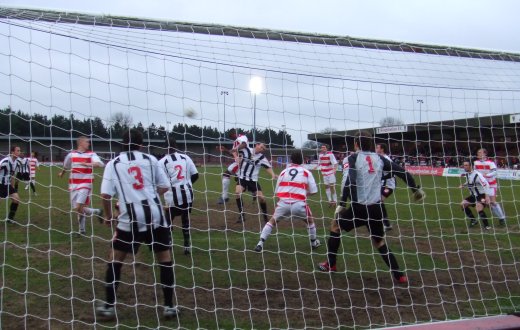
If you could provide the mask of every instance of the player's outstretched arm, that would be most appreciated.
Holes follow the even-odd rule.
[[[423,201],[427,197],[421,186],[416,184],[415,180],[412,175],[399,165],[386,159],[387,158],[382,157],[384,164],[384,171],[390,171],[392,175],[397,176],[406,183],[408,187],[410,187],[413,193],[413,199],[417,202]]]

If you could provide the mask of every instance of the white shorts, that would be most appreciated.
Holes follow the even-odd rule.
[[[77,204],[89,205],[90,203],[90,198],[91,190],[86,188],[81,188],[83,189],[74,190],[70,192],[70,199],[72,208],[75,208]]]
[[[489,197],[493,197],[497,196],[498,188],[498,186],[492,186],[490,187],[489,187],[488,191],[488,195]]]
[[[312,216],[311,210],[308,206],[305,201],[291,202],[286,202],[282,200],[278,202],[273,214],[273,218],[277,221],[281,220],[283,218],[288,218],[306,221],[308,217]]]
[[[331,185],[336,184],[336,176],[334,175],[326,175],[328,176],[323,176],[323,183],[327,185]]]

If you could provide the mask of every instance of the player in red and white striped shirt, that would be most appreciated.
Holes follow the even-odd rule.
[[[474,161],[473,166],[474,169],[482,174],[489,184],[489,188],[490,208],[493,215],[500,219],[500,225],[505,225],[505,214],[500,204],[497,202],[496,197],[498,193],[497,170],[497,166],[493,160],[488,158],[488,154],[486,149],[482,148],[477,151],[477,159]]]
[[[35,187],[35,179],[37,170],[39,167],[39,163],[36,157],[36,153],[35,152],[31,152],[31,157],[28,158],[29,165],[30,171],[30,179],[29,183],[32,190],[34,194],[36,194]],[[27,190],[29,186],[25,186],[25,190]]]
[[[89,138],[82,136],[77,139],[77,149],[70,152],[66,157],[64,161],[63,170],[59,173],[59,177],[62,177],[66,171],[70,171],[69,184],[70,197],[72,210],[78,213],[79,229],[80,234],[86,234],[85,217],[92,215],[102,216],[102,209],[95,209],[88,207],[90,204],[90,198],[93,186],[94,176],[94,168],[104,166],[104,164],[96,153],[89,151],[90,143]]]
[[[319,154],[318,161],[319,168],[323,178],[323,182],[327,188],[325,189],[327,198],[331,206],[335,206],[337,202],[337,197],[335,188],[336,180],[336,172],[338,163],[333,153],[329,151],[327,145],[323,144],[320,149],[321,149],[321,153]]]
[[[265,241],[271,233],[273,228],[280,219],[286,217],[300,219],[306,222],[311,243],[312,248],[314,249],[320,246],[320,242],[316,238],[316,229],[313,217],[311,211],[306,202],[308,195],[318,193],[317,185],[311,172],[301,166],[303,159],[301,152],[295,152],[291,154],[291,163],[286,169],[282,171],[278,178],[275,190],[276,197],[279,199],[273,215],[263,228],[260,236],[260,240],[255,248],[255,252],[261,252]]]

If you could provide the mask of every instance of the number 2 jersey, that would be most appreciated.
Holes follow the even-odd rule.
[[[290,164],[289,167],[282,171],[279,176],[277,182],[275,192],[276,195],[279,199],[289,203],[301,201],[306,201],[308,191],[311,194],[318,192],[316,183],[312,173],[301,166],[294,164]]]
[[[167,192],[165,195],[165,199],[169,206],[178,206],[187,205],[193,203],[193,193],[191,177],[198,173],[195,165],[191,158],[187,155],[176,152],[165,156],[158,162],[167,175],[169,179],[171,187],[171,192]]]
[[[133,150],[135,151],[121,152],[120,155],[109,162],[105,169],[101,186],[101,194],[106,194],[112,196],[117,196],[119,203],[120,214],[118,218],[118,228],[125,231],[130,231],[130,227],[134,224],[138,225],[139,231],[146,231],[148,225],[153,225],[154,229],[160,226],[168,226],[169,224],[164,216],[157,188],[170,188],[170,183],[165,172],[160,166],[158,161],[154,156]]]

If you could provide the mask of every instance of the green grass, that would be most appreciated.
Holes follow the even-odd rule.
[[[517,267],[520,243],[516,204],[519,188],[516,181],[501,181],[501,199],[508,218],[508,228],[499,228],[494,218],[495,231],[484,233],[478,228],[468,228],[459,204],[468,191],[458,189],[460,178],[416,177],[429,195],[423,205],[410,203],[410,195],[402,182],[387,205],[395,229],[387,234],[387,242],[410,278],[410,287],[394,287],[386,266],[371,245],[364,228],[343,235],[337,274],[325,274],[315,271],[315,265],[325,259],[326,247],[311,252],[304,223],[282,222],[266,243],[264,254],[251,252],[257,242],[262,222],[248,196],[244,199],[249,213],[245,227],[235,223],[237,216],[233,199],[225,209],[215,203],[220,191],[220,168],[200,168],[202,176],[195,186],[197,192],[192,221],[193,255],[186,258],[181,251],[182,237],[177,218],[173,229],[177,301],[183,311],[179,318],[166,321],[156,315],[155,304],[162,305],[162,291],[154,285],[159,270],[152,268],[153,256],[144,246],[134,260],[128,258],[123,270],[122,283],[119,289],[118,321],[97,320],[94,314],[95,302],[104,298],[103,281],[112,230],[94,221],[88,225],[92,238],[76,238],[72,232],[77,230],[76,218],[69,213],[69,199],[65,179],[58,178],[56,167],[41,170],[38,176],[38,196],[30,196],[21,185],[20,194],[23,202],[17,213],[18,224],[0,223],[2,242],[0,246],[1,327],[104,328],[148,328],[167,327],[196,328],[280,328],[329,327],[364,328],[502,314],[513,311],[520,303]],[[320,192],[309,200],[321,240],[325,244],[333,209],[323,202],[324,193]],[[269,212],[273,210],[273,182],[264,178],[261,182],[265,195],[269,197]],[[0,211],[4,219],[8,210],[6,201],[2,201]],[[94,195],[94,204],[100,206],[99,197]]]

